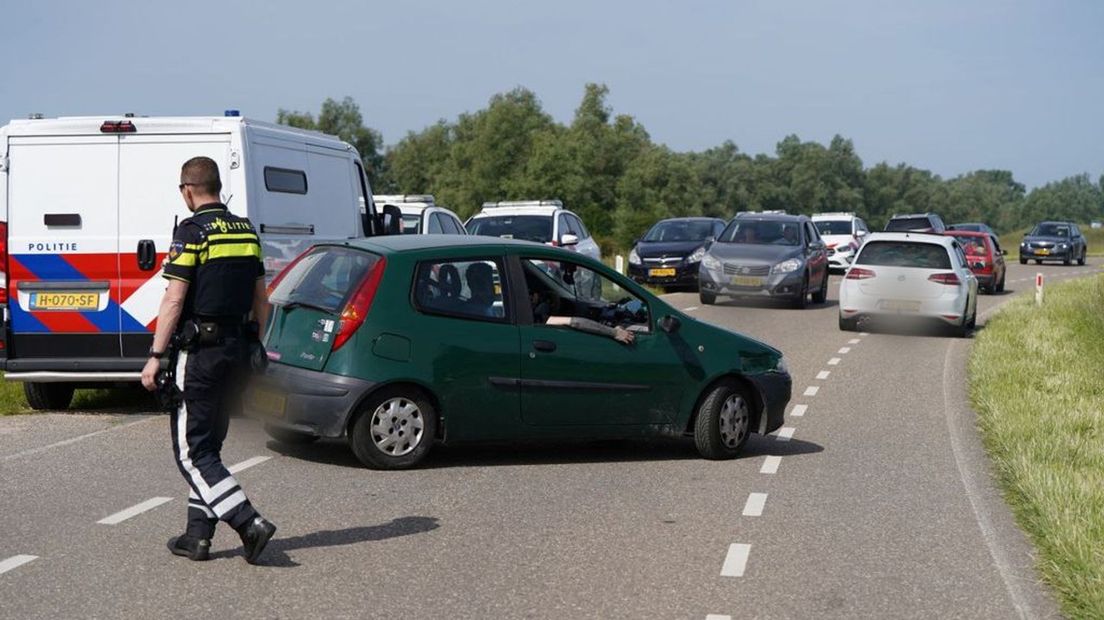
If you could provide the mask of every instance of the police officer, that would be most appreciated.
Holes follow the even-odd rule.
[[[182,166],[179,189],[192,216],[179,223],[162,270],[169,283],[160,307],[153,344],[141,379],[147,390],[155,389],[162,358],[169,354],[170,343],[180,343],[174,366],[176,386],[182,393],[170,416],[174,458],[190,488],[186,533],[169,541],[171,553],[195,560],[208,560],[211,540],[219,519],[228,522],[241,536],[246,561],[254,564],[277,528],[257,513],[238,483],[221,462],[220,452],[229,424],[228,408],[244,377],[250,348],[250,329],[265,324],[268,312],[260,241],[248,219],[234,216],[219,199],[221,184],[218,167],[210,157],[194,157]]]

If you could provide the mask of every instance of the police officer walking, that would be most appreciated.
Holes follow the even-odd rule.
[[[217,164],[208,157],[194,157],[182,166],[179,189],[192,216],[178,224],[162,271],[169,284],[162,300],[150,356],[142,373],[142,383],[149,391],[156,389],[161,360],[175,351],[175,384],[181,393],[170,415],[174,458],[190,488],[186,533],[168,541],[171,553],[195,560],[208,560],[211,540],[219,520],[228,522],[241,536],[246,561],[254,564],[277,528],[257,513],[238,483],[222,463],[220,453],[229,425],[229,408],[245,377],[251,341],[259,324],[264,326],[268,312],[260,240],[248,219],[232,215],[220,201],[221,183]]]

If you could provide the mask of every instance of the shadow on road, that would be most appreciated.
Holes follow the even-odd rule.
[[[819,453],[826,449],[822,446],[812,442],[795,439],[787,441],[779,441],[773,436],[752,435],[746,443],[740,458],[751,458],[765,456],[790,456]]]
[[[423,533],[440,528],[437,517],[409,516],[394,519],[388,523],[371,526],[362,526],[336,530],[328,530],[287,538],[279,538],[279,533],[267,546],[261,557],[260,565],[275,567],[295,567],[300,565],[288,556],[288,552],[301,549],[340,546],[382,540]],[[215,552],[210,555],[212,560],[236,557],[241,555],[241,548]]]
[[[789,301],[776,299],[751,297],[747,298],[733,298],[719,297],[714,304],[719,307],[733,307],[758,308],[776,310],[792,310],[796,312],[804,311],[790,307]],[[838,299],[829,298],[823,303],[814,303],[810,301],[804,310],[811,310],[838,307]]]

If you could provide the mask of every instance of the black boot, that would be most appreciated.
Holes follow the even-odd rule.
[[[259,516],[257,516],[237,530],[242,541],[246,561],[251,564],[256,564],[258,559],[266,545],[276,531],[276,526]]]
[[[196,537],[187,534],[173,538],[168,541],[168,548],[175,555],[186,557],[194,561],[204,561],[209,559],[210,547],[210,540]]]

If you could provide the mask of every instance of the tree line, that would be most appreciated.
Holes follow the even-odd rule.
[[[335,134],[358,148],[375,193],[430,193],[465,219],[478,210],[484,201],[558,198],[580,215],[607,250],[626,247],[655,221],[667,217],[702,215],[728,218],[741,211],[781,210],[807,214],[829,211],[854,211],[877,230],[894,214],[933,211],[952,222],[985,222],[1002,232],[1023,228],[1043,219],[1069,219],[1081,222],[1104,219],[1104,174],[1095,181],[1086,173],[1048,183],[1029,192],[1008,170],[979,170],[948,179],[911,165],[880,163],[865,168],[850,139],[837,135],[826,145],[789,135],[779,141],[773,155],[744,153],[730,140],[702,152],[677,152],[652,141],[645,128],[630,115],[612,113],[606,85],[588,84],[570,124],[557,123],[544,109],[536,95],[523,87],[493,96],[485,108],[411,132],[387,149],[379,132],[366,126],[354,99],[325,100],[316,119],[311,113],[280,109],[276,122]]]

